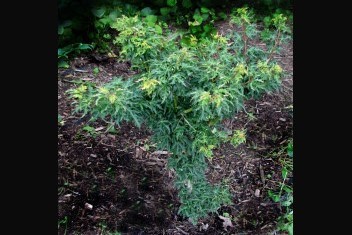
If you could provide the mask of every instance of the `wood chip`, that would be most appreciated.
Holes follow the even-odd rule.
[[[166,155],[170,153],[166,151],[165,151],[155,151],[151,154],[154,155]]]
[[[142,157],[144,151],[141,147],[137,147],[135,153],[135,155],[137,159]]]
[[[223,227],[226,229],[228,227],[233,227],[233,225],[230,218],[225,217],[221,216],[218,217],[224,221],[223,223]]]
[[[112,160],[110,156],[110,152],[109,154],[108,152],[107,157],[110,162],[112,162]]]
[[[206,231],[208,229],[209,225],[210,224],[203,224],[202,222],[202,225],[200,229],[201,231],[204,230]]]
[[[175,228],[183,234],[186,235],[190,234],[184,231],[178,227]]]
[[[85,203],[85,208],[91,210],[93,209],[93,205],[89,204],[90,203]]]
[[[257,189],[255,191],[255,196],[258,197],[260,196],[260,191],[261,190]]]
[[[104,129],[104,127],[99,127],[95,129],[95,131],[99,131]]]

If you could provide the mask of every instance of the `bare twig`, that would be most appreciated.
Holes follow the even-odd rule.
[[[263,184],[265,184],[265,177],[263,168],[261,164],[260,163],[259,167],[261,179]]]

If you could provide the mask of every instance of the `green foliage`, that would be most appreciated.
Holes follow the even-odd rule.
[[[89,44],[77,43],[75,44],[71,44],[63,48],[59,48],[58,51],[58,67],[61,68],[68,68],[69,66],[67,62],[70,56],[78,54],[82,52],[89,51],[93,49],[93,46]]]
[[[167,5],[172,7],[176,5],[177,4],[177,0],[167,0]]]
[[[236,130],[233,135],[231,139],[231,144],[235,147],[239,146],[240,144],[245,143],[246,139],[246,134],[244,130]]]
[[[293,144],[292,140],[290,141],[289,142],[287,146],[287,155],[292,158],[293,156]]]
[[[111,27],[114,22],[123,14],[129,16],[135,15],[138,11],[138,8],[136,6],[125,3],[118,1],[114,1],[113,4],[108,5],[106,2],[104,5],[99,5],[91,9],[94,16],[94,24],[95,30],[91,32],[89,36],[95,43],[98,49],[102,52],[108,52],[112,51],[111,44],[112,38],[113,40],[113,35],[111,35]],[[142,14],[147,16],[153,11],[149,8],[144,8]]]
[[[64,235],[66,235],[68,222],[68,218],[66,215],[64,218],[59,221],[58,222],[58,228],[59,230],[61,225],[62,227],[62,224],[65,228],[64,233]]]
[[[220,19],[226,19],[227,15],[223,12],[232,7],[242,5],[241,1],[221,0],[216,1],[202,0],[153,0],[149,1],[135,0],[123,0],[105,1],[101,0],[85,1],[59,0],[58,6],[59,20],[58,28],[59,42],[60,47],[79,42],[91,43],[99,50],[103,52],[109,52],[111,48],[109,37],[110,31],[110,25],[115,19],[123,14],[127,16],[132,16],[139,14],[144,17],[151,15],[161,16],[161,20],[167,20],[174,23],[175,22],[179,25],[188,26],[188,22],[192,23],[189,27],[189,33],[194,35],[198,38],[210,35],[213,28],[213,21]],[[292,0],[258,0],[244,3],[256,8],[256,12],[260,12],[266,16],[275,12],[275,14],[284,14],[292,23],[292,11],[291,13]],[[193,25],[200,21],[200,25]]]
[[[100,72],[99,68],[97,67],[96,66],[93,70],[93,74],[96,75]]]
[[[58,125],[62,126],[66,123],[65,122],[63,118],[59,113],[58,116]]]
[[[231,204],[231,196],[226,185],[210,185],[205,176],[207,157],[210,161],[213,156],[212,152],[221,142],[231,140],[235,146],[245,141],[244,130],[238,130],[231,138],[228,132],[224,131],[221,122],[224,118],[232,117],[237,111],[242,110],[244,100],[272,90],[278,88],[283,72],[281,68],[273,59],[268,58],[270,51],[265,51],[250,45],[250,40],[254,39],[254,33],[258,34],[256,26],[251,21],[246,9],[234,17],[240,17],[238,23],[252,29],[239,34],[226,35],[212,34],[211,38],[204,38],[198,41],[191,46],[184,45],[175,39],[180,35],[166,31],[162,34],[157,34],[155,26],[137,16],[133,17],[121,16],[111,26],[118,31],[118,35],[113,42],[121,49],[121,54],[125,60],[131,61],[133,66],[139,69],[139,73],[127,79],[117,77],[110,82],[101,86],[87,82],[69,91],[71,97],[75,99],[76,111],[91,115],[93,119],[106,119],[117,124],[124,120],[134,122],[138,127],[143,123],[153,131],[153,142],[157,144],[158,149],[166,150],[172,153],[167,165],[176,171],[177,177],[175,184],[179,192],[179,197],[181,204],[179,211],[181,215],[188,217],[192,223],[196,223],[199,218],[206,216],[210,212],[214,212],[223,204]],[[243,50],[245,40],[248,44],[246,50]]]
[[[145,21],[141,21],[138,16],[133,17],[129,17],[123,16],[115,21],[111,26],[111,27],[119,32],[118,36],[114,39],[114,44],[122,45],[120,54],[122,57],[130,60],[134,66],[146,66],[145,64],[152,58],[156,57],[159,50],[163,50],[166,42],[166,38],[161,35],[162,28],[161,30],[162,25],[156,23],[156,16],[148,15],[145,19]]]
[[[94,139],[97,135],[97,133],[95,129],[95,128],[88,125],[85,126],[81,129],[86,132],[88,135],[93,137]]]
[[[281,152],[286,153],[290,160],[285,161],[285,160],[281,161],[282,165],[281,175],[283,180],[280,183],[280,187],[279,192],[274,192],[270,190],[268,192],[269,197],[275,202],[279,203],[284,209],[284,214],[278,218],[277,229],[281,231],[285,231],[292,235],[293,233],[293,188],[286,184],[286,180],[290,174],[292,176],[293,167],[292,163],[293,151],[293,142],[291,138],[286,146]]]

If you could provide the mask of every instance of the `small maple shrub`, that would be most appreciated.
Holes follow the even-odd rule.
[[[205,171],[207,166],[206,158],[212,158],[212,150],[222,142],[229,141],[236,146],[245,142],[245,130],[236,130],[233,135],[222,128],[221,121],[226,118],[231,118],[235,113],[243,108],[243,101],[278,88],[284,72],[271,55],[279,50],[283,35],[282,30],[285,26],[285,18],[281,15],[273,20],[276,27],[270,32],[275,41],[265,50],[251,43],[260,37],[260,33],[253,22],[251,12],[246,8],[239,8],[232,16],[232,23],[237,25],[242,31],[223,36],[216,34],[211,38],[201,40],[189,47],[182,47],[176,38],[179,34],[165,31],[161,34],[138,17],[120,17],[113,26],[120,32],[114,42],[120,47],[123,58],[130,61],[141,72],[127,79],[119,77],[108,83],[100,86],[88,81],[69,92],[75,100],[76,112],[90,113],[93,118],[109,119],[118,124],[123,120],[132,122],[139,128],[143,122],[153,133],[153,139],[159,149],[166,150],[173,154],[168,158],[168,166],[176,171],[177,176],[175,183],[181,204],[178,213],[189,218],[195,224],[199,218],[204,217],[210,212],[216,212],[221,205],[231,203],[231,196],[225,184],[212,185],[206,180]]]

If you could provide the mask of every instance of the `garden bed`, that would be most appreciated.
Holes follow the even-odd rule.
[[[112,234],[116,231],[127,234],[269,234],[275,230],[278,217],[282,215],[282,208],[268,197],[268,190],[277,190],[280,181],[282,181],[280,156],[273,154],[279,152],[293,136],[293,120],[292,113],[293,95],[292,66],[293,60],[292,41],[283,49],[281,54],[276,56],[281,66],[288,74],[284,79],[280,90],[263,96],[260,100],[249,100],[245,102],[245,109],[229,120],[223,121],[226,128],[230,130],[245,128],[247,135],[246,143],[236,148],[229,144],[224,144],[214,151],[214,157],[208,164],[207,178],[211,183],[219,183],[225,179],[233,196],[233,205],[223,207],[218,210],[219,216],[226,212],[231,217],[233,226],[223,227],[223,221],[215,214],[210,215],[195,226],[177,214],[179,204],[176,191],[173,186],[174,172],[167,168],[167,154],[158,151],[150,140],[151,133],[143,127],[139,129],[128,123],[123,123],[120,127],[116,127],[116,132],[106,130],[111,124],[100,121],[89,123],[87,118],[72,114],[73,108],[72,101],[65,92],[74,86],[75,81],[86,80],[104,84],[115,76],[121,75],[128,79],[134,72],[129,69],[131,65],[111,59],[99,61],[90,56],[76,58],[72,63],[75,69],[58,69],[58,112],[62,117],[62,124],[58,128],[58,184],[59,234]],[[217,27],[226,28],[226,23]],[[99,72],[93,72],[95,68],[99,68]],[[292,185],[290,178],[286,183]]]

